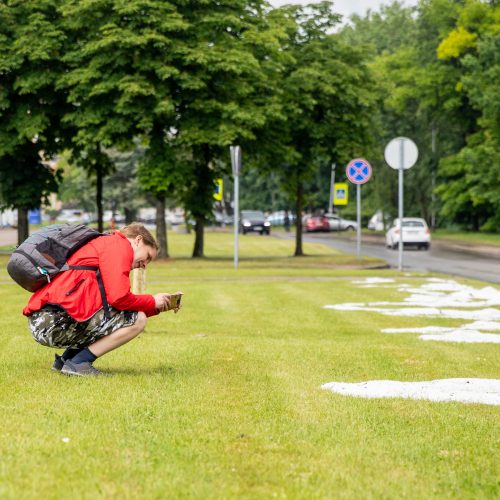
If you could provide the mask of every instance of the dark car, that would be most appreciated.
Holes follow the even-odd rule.
[[[259,232],[261,235],[264,234],[270,235],[271,226],[270,222],[267,221],[262,211],[250,210],[241,211],[240,224],[241,230],[244,235],[248,232]]]

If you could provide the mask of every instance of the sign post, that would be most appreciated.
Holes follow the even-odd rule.
[[[364,159],[358,158],[350,161],[346,169],[346,173],[349,181],[356,185],[357,193],[357,255],[359,259],[361,250],[361,190],[360,186],[365,183],[371,178],[372,172],[372,166]]]
[[[335,179],[335,174],[336,164],[332,162],[331,169],[331,174],[330,193],[329,204],[328,213],[332,213],[334,203],[334,199]]]
[[[230,146],[230,153],[234,183],[234,205],[233,209],[234,215],[234,266],[236,270],[238,267],[238,244],[239,222],[239,177],[241,170],[241,150],[240,146]]]
[[[411,139],[404,137],[398,137],[391,140],[387,145],[384,152],[385,159],[389,166],[398,171],[398,214],[400,235],[398,249],[398,268],[401,272],[403,269],[403,214],[404,209],[403,202],[403,191],[404,187],[403,178],[403,174],[404,170],[408,169],[415,165],[418,158],[418,149],[416,145]]]

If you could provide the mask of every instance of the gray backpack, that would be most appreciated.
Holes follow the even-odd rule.
[[[98,272],[98,268],[91,266],[68,266],[67,260],[71,254],[93,239],[103,234],[82,224],[78,225],[60,224],[45,227],[31,234],[13,253],[8,263],[7,270],[12,279],[26,290],[34,292],[48,283],[59,273],[71,269],[86,269]]]

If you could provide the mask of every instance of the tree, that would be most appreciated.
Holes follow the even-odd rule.
[[[278,164],[283,186],[287,192],[295,201],[295,211],[297,215],[295,256],[303,255],[301,218],[304,207],[305,184],[321,166],[333,162],[344,164],[352,157],[362,155],[370,141],[369,128],[370,119],[372,82],[361,51],[352,48],[343,42],[340,36],[331,33],[331,29],[339,22],[339,16],[334,13],[331,2],[322,2],[304,7],[287,7],[281,10],[292,23],[288,25],[289,38],[283,48],[290,57],[286,62],[280,82],[282,90],[281,99],[283,112],[266,131],[271,139],[266,154],[268,163]]]
[[[0,4],[0,181],[3,206],[18,209],[18,243],[22,242],[28,235],[27,211],[40,206],[51,192],[57,190],[57,177],[47,165],[50,159],[60,146],[61,133],[60,114],[65,106],[64,94],[55,90],[55,82],[63,70],[59,57],[65,36],[60,24],[57,8],[60,3],[56,0],[46,0],[39,2],[29,0],[22,2],[4,2]]]
[[[471,107],[467,94],[457,92],[461,71],[457,65],[443,63],[436,56],[440,43],[453,28],[460,13],[460,3],[453,0],[427,0],[419,2],[417,9],[402,8],[397,2],[383,9],[380,15],[367,16],[364,20],[355,20],[354,27],[344,34],[355,44],[358,37],[364,42],[369,42],[374,51],[371,65],[377,84],[376,94],[378,103],[375,118],[375,143],[378,147],[371,152],[375,173],[373,181],[368,185],[367,194],[380,202],[379,207],[394,215],[397,207],[396,173],[387,168],[383,156],[384,147],[391,138],[404,135],[412,138],[420,148],[418,164],[405,175],[405,214],[422,216],[433,223],[439,205],[433,194],[434,186],[442,182],[442,169],[438,170],[439,159],[454,153],[465,145],[467,135],[474,129],[478,113]],[[405,27],[405,34],[393,29],[398,22]]]
[[[500,200],[500,100],[498,92],[498,80],[500,76],[500,7],[475,0],[469,0],[460,11],[456,23],[438,47],[438,57],[449,65],[460,68],[460,77],[456,87],[457,94],[466,96],[477,117],[473,126],[468,131],[467,142],[458,152],[443,159],[440,165],[440,174],[447,183],[439,187],[438,192],[443,200],[442,214],[451,221],[459,221],[467,227],[476,230],[500,230],[500,217],[498,213],[498,204]]]
[[[161,124],[155,124],[150,134],[150,143],[140,164],[139,171],[139,181],[144,191],[151,195],[156,203],[156,218],[157,236],[159,247],[159,257],[169,257],[165,214],[166,200],[167,196],[174,197],[184,183],[180,154],[175,150],[173,137],[165,137],[165,132]]]
[[[192,161],[187,164],[183,172],[186,188],[183,198],[187,211],[191,213],[196,223],[196,231],[193,257],[202,257],[204,253],[204,226],[212,211],[214,180],[228,172],[228,150],[230,144],[239,144],[246,150],[245,146],[255,140],[256,130],[265,126],[266,120],[276,112],[273,93],[277,69],[273,63],[279,59],[280,37],[284,36],[283,29],[269,17],[265,16],[265,3],[261,0],[223,0],[216,2],[202,2],[187,0],[178,4],[178,10],[187,25],[181,36],[183,42],[182,51],[176,56],[175,65],[179,72],[175,77],[176,141],[181,148],[189,150]]]
[[[77,129],[73,143],[75,155],[91,171],[97,172],[97,192],[102,191],[100,179],[108,174],[106,156],[102,154],[103,148],[118,147],[130,149],[136,136],[144,136],[146,144],[159,125],[165,132],[172,126],[174,107],[171,95],[172,77],[178,71],[171,64],[173,53],[182,50],[178,38],[184,27],[184,22],[176,10],[175,2],[167,2],[160,0],[133,0],[126,2],[115,0],[67,0],[62,9],[68,40],[67,51],[64,60],[70,69],[60,80],[60,86],[67,90],[72,107],[65,120]],[[103,212],[98,193],[98,211]]]

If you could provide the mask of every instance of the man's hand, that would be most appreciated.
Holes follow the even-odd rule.
[[[160,293],[153,296],[155,300],[155,305],[156,309],[160,312],[163,312],[168,310],[170,305],[170,298],[171,294],[165,293]]]
[[[183,295],[183,292],[176,292],[175,294],[171,294],[176,296],[177,300],[173,302],[177,303],[176,304],[173,308],[175,314],[178,313],[182,306],[181,300]]]

